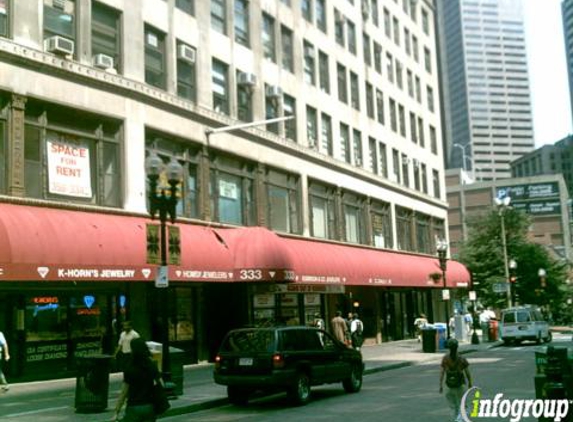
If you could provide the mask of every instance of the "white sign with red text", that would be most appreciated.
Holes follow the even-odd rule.
[[[47,146],[49,181],[49,192],[53,194],[86,198],[92,198],[90,166],[90,155],[89,148],[84,146],[52,140],[47,140]]]

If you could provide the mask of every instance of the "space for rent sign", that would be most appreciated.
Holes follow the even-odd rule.
[[[63,142],[58,140],[48,139],[47,144],[48,171],[49,181],[49,192],[53,194],[86,198],[92,198],[90,166],[90,152],[88,147],[73,143]]]

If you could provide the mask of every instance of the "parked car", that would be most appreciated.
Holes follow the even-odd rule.
[[[214,379],[216,383],[227,386],[227,393],[230,402],[237,405],[245,405],[253,392],[260,391],[266,392],[285,391],[295,404],[304,405],[310,400],[311,386],[341,382],[345,390],[350,393],[358,392],[361,388],[364,366],[361,353],[344,345],[326,332],[313,327],[295,326],[240,329],[230,331],[224,339],[215,360]]]
[[[501,316],[499,325],[500,335],[501,339],[507,344],[514,342],[518,343],[524,340],[530,340],[535,341],[539,344],[543,341],[550,342],[552,338],[548,323],[543,317],[538,309],[534,307],[528,307],[524,306],[520,307],[509,308],[501,311]]]

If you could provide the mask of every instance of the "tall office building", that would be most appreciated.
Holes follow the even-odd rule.
[[[563,25],[564,37],[566,53],[567,69],[569,84],[569,89],[571,105],[571,109],[573,110],[573,0],[563,0],[561,4]]]
[[[510,162],[533,149],[534,145],[532,111],[529,86],[522,0],[438,0],[438,22],[444,115],[445,149],[447,153],[447,167],[473,169],[478,179],[489,180],[510,177]]]

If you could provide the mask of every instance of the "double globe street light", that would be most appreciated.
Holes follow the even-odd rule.
[[[442,272],[443,289],[442,293],[442,297],[445,305],[446,327],[447,339],[451,338],[450,337],[449,319],[449,292],[447,289],[446,279],[447,261],[447,256],[448,242],[444,239],[436,238],[436,248],[438,256],[439,261],[439,265]]]
[[[172,382],[169,337],[169,320],[167,247],[167,232],[166,225],[168,218],[173,225],[177,215],[176,208],[178,200],[178,187],[183,177],[183,167],[173,156],[167,166],[154,150],[152,151],[145,161],[145,169],[149,185],[148,195],[149,207],[149,213],[153,221],[158,214],[160,225],[160,267],[157,274],[156,286],[160,291],[161,314],[162,324],[162,378],[168,394],[172,395],[174,386]],[[167,180],[169,188],[159,182],[163,175]]]

